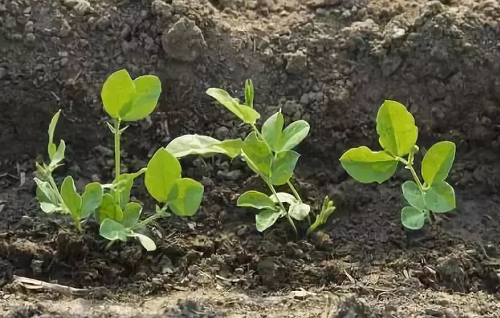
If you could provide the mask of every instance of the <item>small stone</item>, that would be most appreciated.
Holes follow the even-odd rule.
[[[220,126],[222,127],[217,128],[214,134],[216,139],[223,140],[224,140],[228,137],[230,132],[228,128],[224,126]]]
[[[152,4],[151,5],[151,10],[154,15],[158,15],[162,17],[167,19],[171,17],[173,9],[171,5],[166,3],[162,0],[154,0]]]
[[[25,24],[24,31],[26,33],[33,33],[34,31],[34,25],[33,21],[29,21]]]
[[[168,57],[185,62],[193,62],[200,56],[206,44],[201,30],[196,26],[195,22],[187,18],[183,17],[177,22],[174,25],[168,32],[164,32],[161,40],[162,42],[162,46]]]
[[[1,68],[0,66],[0,80],[2,80],[7,74],[7,70],[5,68]]]
[[[222,177],[223,178],[228,181],[235,181],[239,179],[242,175],[242,171],[240,170],[233,170],[231,171],[218,171],[217,175]]]
[[[62,60],[61,58],[60,64],[61,66],[65,66],[68,62],[68,58],[63,58]]]
[[[301,51],[296,51],[298,52],[285,54],[286,63],[286,67],[285,69],[287,73],[292,74],[300,74],[304,72],[307,68],[307,57],[305,53]]]
[[[114,154],[113,150],[110,149],[101,145],[99,145],[94,148],[99,154],[109,157],[112,157]]]
[[[25,44],[31,44],[35,42],[36,38],[34,34],[32,33],[27,33],[25,36]]]

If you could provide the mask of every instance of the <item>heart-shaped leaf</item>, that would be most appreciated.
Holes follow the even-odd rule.
[[[215,99],[229,110],[239,118],[246,123],[253,125],[260,118],[260,114],[255,110],[251,107],[246,105],[240,105],[238,101],[230,96],[226,91],[221,89],[215,88],[209,88],[206,93]]]
[[[95,213],[96,209],[101,205],[103,196],[103,191],[102,187],[99,183],[95,182],[86,185],[85,190],[82,196],[81,218],[86,218]]]
[[[125,242],[126,242],[129,234],[131,234],[130,230],[126,229],[123,225],[113,219],[107,218],[100,224],[99,234],[103,237],[111,241],[119,240]]]
[[[112,195],[108,193],[103,195],[101,204],[97,210],[96,215],[97,213],[97,219],[100,224],[107,219],[111,219],[118,222],[121,222],[123,218],[123,213],[120,207],[115,201]]]
[[[284,215],[285,214],[272,210],[264,209],[256,215],[256,227],[259,232],[262,232],[272,226],[278,219]]]
[[[292,195],[288,193],[284,192],[279,192],[275,194],[277,195],[272,195],[268,197],[274,202],[277,203],[281,202],[284,203],[293,204],[298,203],[298,200]]]
[[[181,216],[190,216],[194,215],[197,211],[201,203],[203,195],[204,189],[203,185],[196,181],[192,179],[187,178],[177,179],[168,196],[168,204],[170,208],[176,215]]]
[[[243,142],[241,139],[236,139],[221,141],[211,137],[193,134],[195,135],[183,135],[172,140],[165,148],[169,153],[178,158],[184,157],[190,155],[199,155],[205,157],[211,157],[217,154],[223,154],[233,158],[240,155]]]
[[[266,120],[262,127],[262,135],[264,139],[271,148],[272,150],[277,151],[278,149],[279,143],[282,137],[283,131],[282,133],[284,122],[284,118],[281,112],[277,112]]]
[[[142,211],[142,207],[139,203],[135,202],[129,202],[125,207],[123,211],[123,218],[121,224],[126,228],[131,228],[137,224],[139,220]]]
[[[454,143],[447,141],[442,141],[444,142],[439,142],[432,146],[427,152],[422,162],[422,175],[427,185],[431,185],[442,182],[446,179],[452,166],[455,157],[456,147]]]
[[[293,174],[295,167],[300,156],[297,152],[291,150],[287,150],[289,151],[280,152],[276,154],[275,158],[273,158],[271,166],[271,176],[270,180],[273,185],[282,185],[288,182]]]
[[[73,178],[69,176],[64,179],[64,180],[61,186],[61,195],[65,205],[67,207],[73,218],[77,220],[81,218],[81,214],[80,210],[82,203],[82,199],[76,190]]]
[[[304,203],[298,203],[290,205],[290,207],[288,213],[291,217],[297,220],[301,221],[305,219],[309,213],[311,208],[310,207],[310,206]]]
[[[402,223],[406,228],[414,230],[417,230],[422,228],[425,222],[426,216],[424,211],[422,211],[410,206],[407,206],[402,209],[401,214],[401,219]]]
[[[134,237],[138,239],[143,247],[148,251],[152,251],[156,250],[156,245],[152,239],[145,235],[137,233],[133,233],[128,235],[130,237]]]
[[[306,121],[302,120],[299,120],[294,122],[288,126],[283,130],[282,135],[276,150],[278,152],[290,150],[292,149],[302,142],[308,134],[310,129],[310,125]]]
[[[402,186],[403,195],[410,205],[414,207],[419,210],[424,210],[425,208],[423,193],[420,190],[417,184],[413,181],[406,181]]]
[[[384,151],[377,152],[371,151],[368,147],[362,146],[363,147],[353,148],[344,153],[340,159],[341,164],[350,176],[362,183],[367,183],[376,182],[381,183],[387,180],[395,173],[398,163],[398,161],[390,154]]]
[[[136,92],[134,83],[127,71],[123,69],[111,74],[107,79],[103,85],[101,96],[105,110],[112,118],[119,119],[121,109],[127,105],[132,103]]]
[[[269,179],[272,157],[270,150],[264,141],[260,140],[254,132],[253,132],[248,135],[243,144],[242,152],[245,159],[249,167],[255,172],[260,175],[265,179]]]
[[[425,197],[425,204],[426,208],[434,212],[439,213],[443,213],[448,212],[456,208],[455,195],[454,190],[452,186],[447,183],[445,181],[433,184],[426,192]]]
[[[179,161],[172,155],[164,149],[160,148],[149,161],[145,175],[145,184],[147,189],[151,196],[159,202],[167,202],[169,194],[177,179],[181,178],[181,167]]]
[[[251,207],[257,209],[267,209],[277,211],[275,204],[266,194],[256,191],[251,190],[244,193],[238,198],[237,203],[238,207]]]
[[[408,112],[405,106],[395,101],[386,100],[380,108],[377,115],[377,131],[380,137],[379,140],[381,146],[386,150],[396,156],[402,156],[406,155],[411,151],[417,140],[418,136],[418,128],[416,127],[414,118],[410,112]]]

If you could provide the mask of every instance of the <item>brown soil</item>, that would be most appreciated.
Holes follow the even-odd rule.
[[[376,0],[123,0],[0,0],[0,287],[0,314],[7,317],[182,317],[500,317],[500,124],[500,50],[500,3],[490,0]],[[149,154],[183,133],[209,134],[221,138],[243,134],[247,131],[203,94],[208,87],[222,87],[239,96],[245,79],[252,78],[256,86],[256,108],[266,117],[280,106],[288,119],[304,118],[312,124],[311,134],[302,145],[296,184],[305,198],[316,203],[326,194],[335,197],[338,209],[320,234],[308,240],[295,240],[285,222],[261,235],[254,228],[252,211],[235,208],[235,196],[256,183],[242,163],[221,158],[203,163],[198,159],[182,160],[186,175],[205,182],[207,195],[199,215],[188,220],[167,219],[156,225],[164,234],[157,251],[148,254],[136,243],[117,245],[107,252],[94,224],[88,223],[84,237],[77,237],[68,221],[38,210],[31,178],[35,159],[44,154],[48,121],[57,108],[64,109],[56,137],[65,139],[68,145],[66,165],[59,174],[73,174],[79,187],[94,178],[108,181],[112,169],[107,156],[111,145],[99,96],[101,85],[111,72],[125,67],[132,75],[155,74],[161,78],[164,90],[159,107],[151,118],[131,127],[124,135],[124,163],[131,171],[144,164]],[[399,184],[410,176],[403,170],[383,186],[355,184],[340,167],[338,159],[347,148],[363,144],[378,147],[373,118],[383,99],[396,99],[409,107],[420,128],[419,145],[424,148],[439,140],[453,140],[459,148],[450,179],[458,195],[458,209],[438,224],[416,231],[403,230],[399,218],[401,199]],[[16,275],[90,290],[81,297],[23,289],[11,281]],[[139,186],[133,194],[140,199],[145,193]]]

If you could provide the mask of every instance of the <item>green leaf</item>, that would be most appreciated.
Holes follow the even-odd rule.
[[[266,209],[256,214],[256,227],[259,232],[262,232],[272,226],[278,219],[284,215],[283,213],[277,212],[273,210],[270,210]]]
[[[256,120],[260,118],[260,114],[251,107],[244,105],[240,105],[238,101],[230,96],[225,90],[214,88],[209,88],[206,93],[215,99],[243,121],[248,124],[255,124]]]
[[[267,209],[277,211],[275,204],[266,194],[257,191],[248,191],[239,196],[237,202],[237,206],[242,207],[251,207],[257,209]]]
[[[245,104],[250,107],[253,108],[254,106],[254,88],[253,83],[251,79],[247,79],[245,82]]]
[[[243,144],[242,152],[245,159],[248,165],[253,171],[262,176],[266,180],[269,178],[272,159],[273,158],[269,148],[264,141],[260,140],[254,132],[253,132],[248,135]]]
[[[60,142],[59,146],[54,154],[53,154],[50,165],[51,167],[55,167],[58,164],[64,159],[65,153],[65,144],[64,140],[60,140]]]
[[[48,213],[52,213],[57,211],[61,209],[57,207],[57,206],[50,203],[44,202],[40,202],[40,206],[43,212]]]
[[[179,161],[172,155],[164,149],[160,148],[149,161],[145,175],[145,184],[147,189],[151,196],[159,202],[166,202],[168,198],[169,194],[177,179],[181,178],[181,167]]]
[[[73,178],[71,176],[67,176],[64,180],[61,186],[61,195],[64,202],[66,206],[75,220],[79,220],[81,217],[81,211],[82,199],[76,190]]]
[[[201,203],[203,195],[204,189],[203,185],[196,181],[192,179],[187,178],[177,179],[168,196],[168,203],[169,207],[176,215],[181,216],[190,216],[194,215],[197,211]]]
[[[371,151],[368,147],[362,146],[363,147],[353,148],[344,153],[340,159],[341,164],[350,176],[362,183],[367,183],[376,182],[381,183],[387,180],[395,173],[398,163],[395,158],[385,151],[375,152]]]
[[[443,213],[448,212],[452,210],[456,207],[455,195],[453,187],[447,183],[443,181],[443,182],[433,184],[426,192],[425,197],[425,205],[427,209],[437,213]]]
[[[100,224],[107,219],[111,219],[116,221],[121,222],[123,218],[123,213],[120,207],[115,201],[112,195],[108,193],[103,195],[101,204],[97,211],[98,216],[97,218]]]
[[[281,112],[277,112],[266,120],[262,127],[262,135],[264,139],[268,144],[272,150],[277,151],[283,132],[282,132],[284,124],[284,120],[283,116]]]
[[[416,230],[421,229],[423,226],[425,222],[426,217],[425,212],[409,206],[405,206],[401,211],[401,219],[403,226],[409,229]]]
[[[455,157],[456,147],[453,142],[443,141],[444,142],[439,142],[432,146],[427,152],[422,162],[422,175],[427,185],[432,185],[436,183],[440,183],[446,179],[452,166]]]
[[[275,194],[277,195],[272,195],[268,197],[274,202],[277,203],[281,202],[290,204],[290,205],[298,203],[298,200],[292,195],[288,193],[284,192],[279,192]]]
[[[306,121],[302,120],[299,120],[294,122],[285,128],[282,135],[278,146],[276,150],[277,152],[289,150],[297,146],[308,134],[310,129],[310,125]]]
[[[105,82],[102,89],[101,96],[105,110],[113,119],[120,119],[120,112],[123,107],[127,107],[126,105],[133,102],[136,92],[135,86],[128,72],[123,69],[111,74]]]
[[[297,162],[300,156],[297,152],[290,150],[278,153],[272,162],[271,167],[271,176],[270,180],[273,185],[282,185],[286,183],[292,176]]]
[[[158,77],[150,75],[140,76],[133,81],[135,88],[135,94],[132,103],[125,104],[131,107],[123,107],[120,111],[121,120],[126,121],[136,121],[144,118],[153,112],[158,102],[159,97],[161,93],[161,83]]]
[[[380,145],[386,150],[396,156],[402,156],[406,155],[411,151],[417,140],[418,134],[418,129],[415,125],[415,120],[411,113],[407,111],[405,106],[395,101],[386,100],[380,108],[377,115],[377,131],[380,137],[379,140]]]
[[[423,195],[418,186],[414,181],[406,181],[402,186],[403,195],[410,205],[414,207],[419,210],[424,210],[425,208],[424,198]]]
[[[115,201],[120,207],[122,211],[130,200],[130,193],[133,186],[134,179],[139,175],[137,174],[120,174],[113,182],[114,187],[110,192],[113,196]]]
[[[103,197],[103,191],[102,187],[99,183],[95,182],[86,185],[85,190],[82,196],[81,218],[86,218],[95,213],[96,209],[101,205]]]
[[[59,110],[52,118],[50,123],[49,125],[48,134],[49,138],[48,145],[48,152],[50,160],[52,161],[57,149],[57,148],[53,141],[54,134],[56,126],[60,116],[61,110]]]
[[[133,202],[129,202],[125,207],[123,211],[123,218],[121,222],[122,225],[126,228],[130,228],[134,226],[138,223],[142,211],[142,207],[139,203]]]
[[[240,155],[243,142],[241,139],[235,139],[222,141],[222,142],[212,137],[193,134],[195,135],[183,135],[172,140],[165,148],[169,153],[178,158],[184,157],[190,155],[200,155],[204,157],[211,157],[217,154],[223,154],[233,158]]]
[[[35,181],[37,185],[36,194],[37,198],[40,203],[49,203],[57,206],[59,202],[58,196],[58,192],[57,192],[52,188],[48,182],[42,181],[38,178],[34,178]]]
[[[293,218],[300,221],[304,220],[306,218],[310,211],[310,206],[304,203],[295,203],[297,204],[292,204],[289,209],[288,214]]]
[[[156,245],[152,239],[142,234],[137,233],[133,233],[128,235],[130,236],[128,237],[134,237],[138,239],[143,247],[148,251],[152,251],[156,250]]]
[[[123,225],[113,219],[107,218],[100,224],[99,234],[103,237],[111,241],[119,240],[125,242],[127,241],[127,236],[131,234],[130,230],[126,229]]]

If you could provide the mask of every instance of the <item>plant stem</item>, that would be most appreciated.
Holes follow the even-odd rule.
[[[296,236],[298,236],[298,232],[296,227],[292,219],[285,208],[282,202],[278,199],[276,190],[275,189],[272,184],[266,181],[265,181],[269,188],[272,192],[274,196],[275,196],[279,203],[280,207],[286,215],[289,222],[293,228],[294,231]]]
[[[166,216],[165,211],[167,210],[168,206],[169,205],[165,204],[160,211],[154,214],[142,221],[138,223],[132,227],[132,230],[143,227],[155,220],[163,217]]]
[[[303,202],[300,196],[297,191],[289,179],[287,182],[287,183],[291,190],[294,195],[299,202],[301,203]]]
[[[114,123],[114,132],[115,162],[115,179],[119,177],[120,176],[121,164],[121,160],[120,139],[121,134],[120,129],[120,120],[115,118]]]

